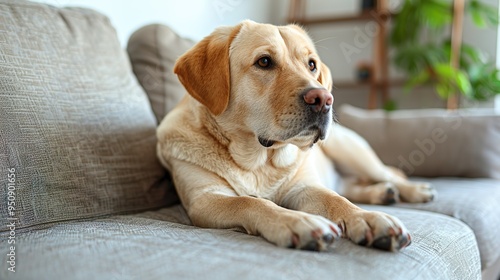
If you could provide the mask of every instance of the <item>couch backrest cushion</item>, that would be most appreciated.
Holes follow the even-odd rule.
[[[452,112],[442,109],[400,110],[388,113],[382,110],[375,110],[369,111],[346,105],[340,108],[339,119],[342,124],[358,133],[367,140],[385,164],[399,167],[409,175],[430,177],[443,176],[474,177],[484,177],[500,179],[500,115],[489,109],[459,110]]]
[[[181,37],[168,27],[160,24],[153,24],[141,28],[132,34],[129,40],[127,50],[128,51],[134,72],[140,83],[147,93],[151,103],[153,111],[159,123],[169,111],[173,109],[186,93],[184,88],[173,71],[176,59],[194,45],[194,41]]]
[[[166,173],[156,158],[155,119],[146,96],[133,75],[126,53],[120,45],[115,31],[106,17],[92,10],[73,8],[56,8],[48,5],[19,1],[0,0],[0,187],[0,216],[17,218],[17,227],[26,227],[44,223],[83,218],[155,208],[168,204],[166,192],[168,182]],[[15,200],[15,209],[8,209],[8,203]],[[1,223],[0,230],[7,230],[7,223]]]

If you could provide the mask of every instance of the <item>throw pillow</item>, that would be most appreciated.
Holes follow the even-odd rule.
[[[127,50],[129,54],[134,72],[140,83],[147,93],[149,98],[158,123],[163,119],[165,115],[173,109],[185,94],[185,90],[175,74],[173,72],[174,65],[178,57],[194,45],[194,41],[187,39],[181,37],[168,27],[160,24],[153,24],[144,27],[133,33],[129,40]]]
[[[75,8],[58,8],[43,4],[21,1],[0,0],[0,187],[0,216],[14,219],[18,228],[54,222],[150,209],[167,205],[172,198],[167,195],[168,175],[156,159],[156,121],[150,107],[147,97],[133,75],[126,53],[121,47],[115,31],[107,17],[91,10]],[[1,223],[0,231],[8,230],[8,223]]]
[[[390,165],[399,167],[409,175],[430,177],[443,176],[476,177],[484,177],[500,179],[500,115],[489,109],[463,109],[455,111],[449,111],[442,109],[402,110],[387,112],[381,110],[365,110],[346,105],[340,108],[339,119],[342,124],[355,131],[367,140],[384,163]]]

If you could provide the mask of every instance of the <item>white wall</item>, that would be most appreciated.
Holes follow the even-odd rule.
[[[198,40],[209,34],[216,27],[222,25],[233,25],[245,19],[250,19],[261,22],[279,23],[280,19],[273,16],[273,2],[266,0],[186,0],[180,1],[170,0],[49,0],[33,0],[37,2],[46,3],[57,6],[75,6],[91,8],[103,13],[108,16],[117,30],[122,45],[126,45],[129,36],[137,29],[147,24],[154,23],[163,23],[170,26],[183,36]]]

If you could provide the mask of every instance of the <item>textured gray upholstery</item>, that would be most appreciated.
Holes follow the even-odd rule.
[[[431,203],[421,204],[398,204],[395,206],[400,207],[417,209],[444,214],[458,219],[462,221],[472,228],[477,240],[480,252],[482,265],[483,269],[487,268],[500,258],[500,239],[497,237],[500,232],[500,180],[488,179],[469,179],[447,178],[428,179],[424,178],[415,178],[415,180],[422,181],[428,181],[435,187],[438,193],[437,199]]]
[[[11,217],[7,210],[7,169],[15,168],[16,210],[12,217],[17,218],[18,228],[44,223],[155,208],[166,204],[166,173],[156,158],[156,122],[145,94],[133,75],[127,56],[120,45],[113,27],[105,16],[90,10],[82,9],[60,9],[46,5],[26,2],[0,0],[0,187],[0,217]],[[7,223],[0,223],[0,230],[7,230]]]
[[[132,34],[128,42],[127,50],[132,64],[134,73],[140,83],[147,93],[152,105],[152,108],[159,123],[165,117],[167,113],[173,109],[182,98],[186,92],[184,88],[173,71],[174,65],[178,57],[194,45],[193,41],[181,37],[167,26],[159,24],[152,24],[141,28]]]
[[[366,139],[384,163],[401,169],[411,176],[418,176],[433,177],[440,176],[476,178],[480,177],[500,179],[500,115],[492,109],[476,109],[472,110],[464,109],[451,112],[443,109],[398,110],[393,112],[387,112],[383,110],[365,110],[346,105],[340,108],[339,115],[340,123],[355,131]]]
[[[17,235],[18,268],[15,274],[0,270],[0,279],[91,279],[285,279],[381,279],[447,279],[481,279],[479,255],[471,229],[459,221],[446,216],[411,210],[377,207],[367,207],[372,210],[381,210],[397,216],[406,224],[413,235],[413,244],[397,254],[361,247],[343,239],[330,251],[321,253],[279,248],[267,242],[262,238],[230,230],[202,229],[186,225],[189,221],[183,209],[179,206],[157,211],[125,216],[117,216],[87,221],[66,223]],[[0,246],[0,260],[5,264],[6,246]]]

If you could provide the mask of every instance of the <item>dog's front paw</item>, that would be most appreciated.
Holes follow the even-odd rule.
[[[270,224],[266,225],[264,230],[260,232],[266,239],[282,247],[294,248],[313,251],[321,251],[325,250],[337,239],[342,235],[342,231],[337,225],[325,218],[320,216],[298,212],[294,212],[283,216],[279,219]]]
[[[398,187],[400,194],[401,199],[406,202],[413,203],[424,203],[432,201],[436,198],[437,192],[428,183],[420,182],[407,182],[403,185]]]
[[[390,251],[397,251],[411,244],[411,237],[405,227],[399,219],[390,215],[380,212],[360,210],[344,221],[343,226],[345,226],[344,232],[350,240],[359,245]]]

